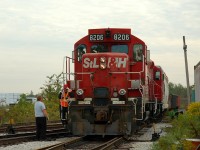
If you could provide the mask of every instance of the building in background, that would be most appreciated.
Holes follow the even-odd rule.
[[[35,103],[37,100],[37,98],[33,96],[27,96],[26,99],[28,102]]]
[[[1,104],[0,105],[5,105],[16,104],[20,97],[20,95],[23,93],[0,93],[0,100]]]
[[[194,66],[194,77],[195,91],[195,102],[200,102],[200,61],[198,64]]]
[[[0,106],[10,105],[14,105],[18,103],[20,99],[20,95],[22,95],[22,93],[0,93]],[[33,95],[26,95],[26,101],[28,102],[35,103],[37,100],[36,96],[32,94]]]

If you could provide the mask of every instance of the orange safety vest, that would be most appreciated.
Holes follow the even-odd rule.
[[[62,94],[62,98],[60,100],[60,105],[63,107],[68,107],[68,100],[67,102],[68,93],[63,92]]]

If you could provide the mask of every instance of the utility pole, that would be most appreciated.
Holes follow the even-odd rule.
[[[190,103],[190,91],[189,76],[188,68],[187,53],[187,45],[185,43],[185,36],[183,36],[183,47],[185,59],[185,66],[186,74],[187,88],[187,92],[188,106]]]

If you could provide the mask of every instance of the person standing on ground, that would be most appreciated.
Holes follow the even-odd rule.
[[[46,109],[46,107],[42,101],[43,100],[42,96],[37,96],[37,101],[35,103],[34,108],[35,112],[36,126],[36,136],[37,140],[46,140],[46,131],[47,121],[45,120],[48,120],[48,115]]]

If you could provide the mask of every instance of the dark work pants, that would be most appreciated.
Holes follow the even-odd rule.
[[[37,140],[45,140],[46,138],[46,117],[36,117],[36,136]]]
[[[60,106],[60,118],[63,124],[64,124],[68,121],[67,120],[68,115],[67,117],[68,111],[68,107],[62,107],[60,104],[59,108]]]

